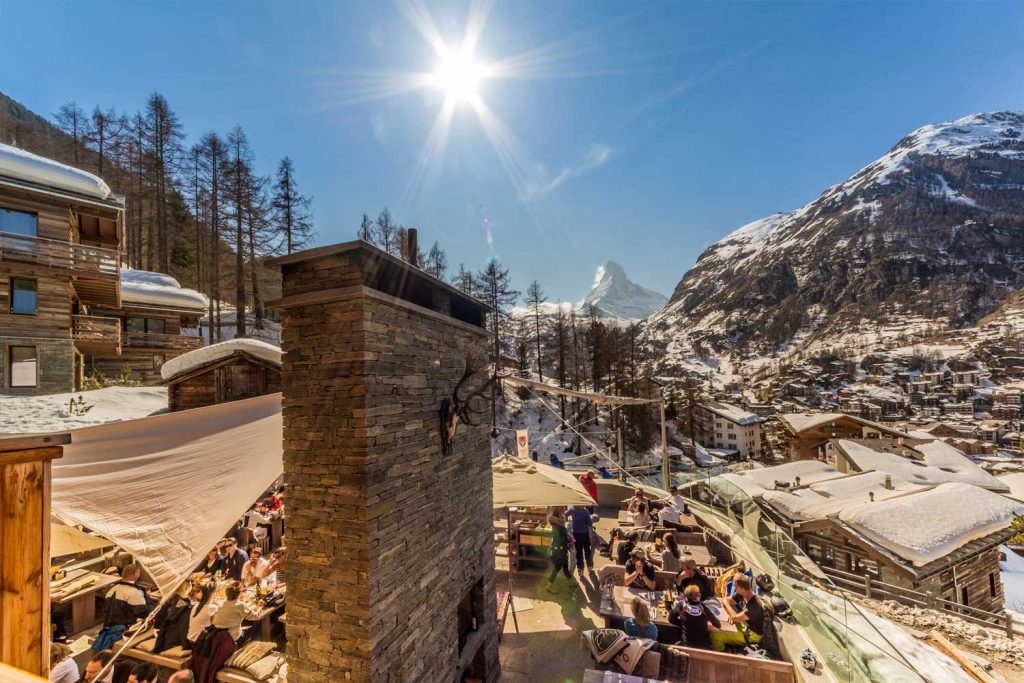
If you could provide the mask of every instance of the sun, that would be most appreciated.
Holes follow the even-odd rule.
[[[454,51],[446,47],[439,51],[440,60],[437,67],[428,77],[431,85],[442,92],[451,103],[471,102],[477,99],[479,84],[489,76],[489,68],[475,58],[471,51],[464,47]]]

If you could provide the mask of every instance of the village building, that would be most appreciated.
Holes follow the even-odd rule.
[[[909,437],[907,433],[896,428],[855,416],[839,413],[788,413],[780,416],[780,441],[789,460],[823,459],[825,454],[824,449],[829,440],[839,438],[878,438],[882,437],[901,438]]]
[[[161,372],[164,383],[168,389],[168,410],[172,412],[281,392],[281,348],[258,340],[238,338],[200,348],[181,355],[163,364]]]
[[[729,403],[717,402],[709,402],[700,405],[694,414],[697,437],[700,442],[707,447],[735,452],[737,456],[745,459],[760,458],[762,454],[761,418],[756,414]]]

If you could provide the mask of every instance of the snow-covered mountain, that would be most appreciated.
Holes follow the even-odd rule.
[[[904,138],[886,154],[797,211],[778,213],[744,226],[707,248],[678,284],[668,305],[648,319],[645,332],[664,372],[687,366],[686,358],[713,356],[733,364],[753,355],[788,350],[854,333],[862,340],[871,340],[885,325],[904,332],[909,320],[946,329],[970,325],[992,312],[1007,295],[1024,286],[1024,113],[999,112],[970,115],[952,122],[924,126]]]
[[[648,317],[662,308],[668,301],[668,297],[630,281],[621,265],[614,261],[609,260],[597,269],[593,287],[584,299],[582,307],[585,312],[592,305],[605,317],[634,321]]]

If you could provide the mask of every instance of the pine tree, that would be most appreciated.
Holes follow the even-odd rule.
[[[246,336],[246,299],[244,262],[245,258],[245,242],[246,232],[244,226],[248,194],[251,184],[251,174],[252,154],[247,137],[240,126],[235,126],[228,134],[227,142],[229,151],[228,170],[229,191],[230,201],[228,207],[229,214],[235,224],[235,270],[234,274],[235,296],[235,337],[242,338]]]
[[[436,241],[434,241],[424,261],[424,269],[439,279],[443,280],[448,266],[447,257],[446,253],[441,249]]]
[[[359,230],[357,234],[358,239],[368,242],[373,243],[373,224],[366,213],[363,213]]]
[[[176,235],[172,234],[173,227],[167,219],[168,213],[169,193],[174,190],[175,177],[182,155],[182,141],[184,137],[181,125],[165,98],[158,93],[153,93],[148,99],[142,119],[144,148],[149,166],[150,181],[153,189],[156,215],[156,256],[155,263],[158,270],[165,273],[170,272],[170,253]]]
[[[566,314],[565,307],[560,304],[557,308],[552,324],[552,332],[553,356],[556,378],[559,386],[566,387],[569,375],[569,368],[568,364],[571,354],[570,347],[570,335],[568,315]],[[565,397],[560,394],[560,418],[565,421]]]
[[[56,125],[72,139],[72,153],[71,158],[75,166],[81,166],[81,152],[84,148],[85,137],[89,120],[84,110],[75,102],[71,101],[61,106],[55,115]]]
[[[121,137],[127,127],[127,123],[123,116],[119,116],[112,108],[105,111],[96,106],[93,111],[89,127],[86,132],[85,138],[86,144],[91,144],[97,153],[97,175],[104,178],[104,162],[110,154],[110,149],[115,149],[119,146]]]
[[[547,299],[538,281],[533,280],[528,287],[526,303],[533,308],[534,320],[534,337],[536,348],[536,356],[539,381],[543,382],[543,374],[541,344],[541,328],[540,305],[546,302]]]
[[[502,338],[508,336],[502,332],[510,318],[508,311],[518,299],[519,292],[512,289],[508,270],[502,268],[497,259],[491,258],[484,269],[478,273],[477,280],[480,293],[486,303],[490,304],[491,312],[488,317],[489,326],[492,333],[492,360],[496,368],[500,368],[502,355]],[[496,385],[491,406],[492,410],[491,420],[492,428],[496,423],[496,402],[498,389]]]
[[[375,243],[388,253],[394,253],[397,249],[397,233],[398,225],[394,222],[388,209],[384,208],[376,220],[375,227]]]
[[[460,263],[458,272],[453,280],[452,284],[457,288],[471,296],[476,296],[478,289],[475,275],[470,271],[465,268],[464,264]]]
[[[284,252],[289,254],[309,244],[314,236],[311,212],[310,213],[311,198],[301,194],[298,190],[294,176],[294,166],[289,157],[284,157],[279,164],[271,204],[277,230],[281,237]]]
[[[200,143],[203,165],[208,185],[209,209],[209,243],[207,273],[208,281],[206,290],[209,296],[209,313],[210,343],[221,340],[220,319],[220,263],[222,218],[221,201],[227,175],[227,149],[222,139],[215,133],[211,132],[204,136]]]

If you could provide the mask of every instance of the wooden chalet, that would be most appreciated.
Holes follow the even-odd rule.
[[[907,434],[901,430],[856,416],[839,413],[789,413],[779,416],[781,442],[789,460],[811,460],[824,458],[826,445],[831,439],[893,438],[907,438]]]
[[[164,382],[168,389],[168,409],[173,412],[281,392],[281,368],[280,349],[264,342],[247,339],[234,339],[181,355],[163,367]]]
[[[98,314],[99,309],[118,309],[121,304],[120,277],[120,254],[123,246],[124,200],[93,175],[5,145],[0,145],[0,392],[28,395],[73,391],[80,386],[87,353],[119,353],[121,339],[118,321]]]

